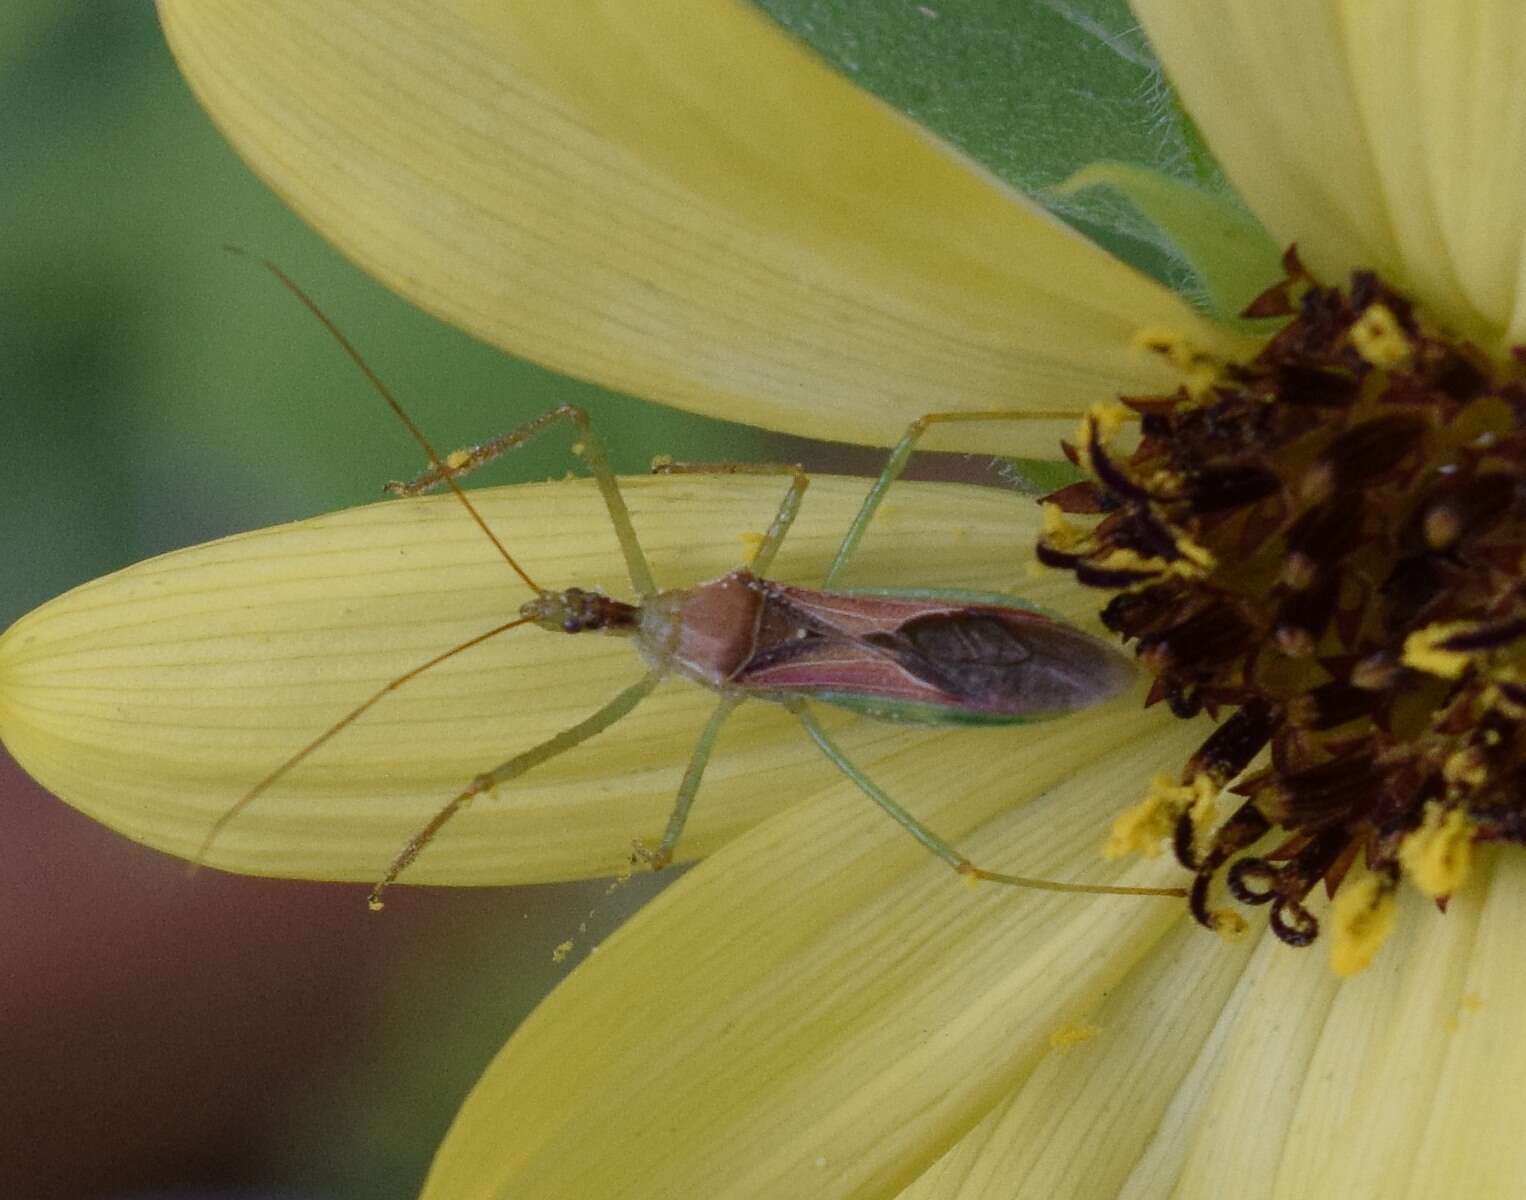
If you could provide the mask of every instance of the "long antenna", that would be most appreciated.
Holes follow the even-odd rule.
[[[522,617],[490,629],[437,655],[385,684],[359,705],[264,776],[218,817],[205,837],[192,863],[193,867],[202,864],[212,844],[227,824],[284,775],[354,722],[390,692],[450,658],[511,629],[527,623],[531,619]]]
[[[506,562],[532,591],[544,596],[545,590],[531,578],[498,538],[455,480],[453,471],[444,461],[421,429],[349,340],[308,294],[280,267],[271,260],[254,256],[239,246],[228,244],[223,249],[233,254],[252,259],[264,267],[317,318],[369,381],[424,451],[431,465],[464,506],[481,530]]]

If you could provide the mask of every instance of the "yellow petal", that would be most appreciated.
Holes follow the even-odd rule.
[[[152,560],[78,589],[25,617],[0,638],[0,734],[15,757],[54,793],[130,837],[182,856],[194,856],[215,821],[251,785],[391,678],[513,616],[528,594],[451,497],[376,505],[229,539]],[[585,717],[644,672],[631,643],[615,638],[552,636],[534,627],[508,632],[400,688],[232,820],[213,844],[208,863],[253,874],[375,880],[410,835],[476,774]],[[693,742],[716,698],[676,678],[611,730],[475,804],[454,821],[407,876],[416,882],[502,883],[614,872],[624,863],[633,838],[659,835]],[[846,582],[1015,589],[1055,608],[1079,610],[1081,598],[1058,576],[1026,578],[1039,509],[1024,497],[954,486],[905,485],[893,490]],[[636,523],[661,584],[675,587],[720,574],[744,559],[744,534],[767,526],[784,488],[775,478],[638,478],[626,484]],[[782,710],[759,702],[737,711],[720,739],[681,852],[703,854],[833,774]],[[616,541],[597,494],[586,481],[474,492],[485,516],[546,587],[601,586],[616,595],[630,594]],[[866,481],[817,478],[776,563],[776,576],[815,585],[864,493]],[[842,736],[866,764],[906,743],[906,730],[858,720]]]
[[[1526,9],[1511,0],[1478,0],[1439,7],[1420,0],[1379,4],[1347,2],[1345,17],[1350,71],[1361,108],[1365,135],[1402,259],[1405,280],[1434,311],[1499,350],[1508,327],[1519,330],[1518,295],[1526,198],[1521,195],[1526,151],[1526,102],[1520,95],[1521,70],[1526,66]]]
[[[1163,1119],[1120,1193],[1127,1196],[1176,1195],[1197,1198],[1267,1195],[1283,1146],[1283,1137],[1337,983],[1322,954],[1295,952],[1272,936],[1262,936],[1214,1026],[1201,1043],[1191,1068],[1182,1076]]]
[[[1519,935],[1519,917],[1526,900],[1526,870],[1517,858],[1502,856],[1487,883],[1481,878],[1467,887],[1457,899],[1477,909],[1477,932],[1470,944],[1466,975],[1454,1010],[1442,1013],[1439,1031],[1432,1027],[1432,1037],[1440,1037],[1440,1063],[1424,1109],[1425,1122],[1414,1171],[1401,1195],[1416,1198],[1445,1194],[1504,1199],[1520,1195],[1526,1175],[1526,1147],[1519,1135],[1520,1115],[1526,1108],[1526,1033],[1517,999],[1526,985],[1526,952]]]
[[[1216,340],[1174,297],[1107,256],[883,104],[851,86],[745,3],[608,5],[283,2],[251,6],[238,0],[162,0],[161,14],[178,61],[204,105],[257,172],[343,251],[398,292],[493,343],[566,372],[675,405],[813,436],[888,444],[912,418],[930,410],[1003,407],[1079,408],[1114,391],[1175,386],[1168,370],[1129,346],[1139,325],[1179,327],[1207,346]],[[950,440],[982,449],[1023,444],[1018,430],[961,430]]]
[[[856,1196],[889,1194],[913,1180],[1047,1055],[1054,1030],[1085,1016],[1167,930],[1188,920],[1180,900],[1075,896],[966,886],[843,783],[816,799],[758,827],[664,893],[585,962],[520,1029],[474,1090],[440,1152],[424,1194],[430,1200],[500,1197]],[[1162,881],[1180,872],[1163,863],[1102,864],[1097,853],[1109,813],[1131,795],[1136,781],[1187,752],[1202,730],[1135,709],[1110,721],[1081,719],[1055,724],[1015,765],[1012,754],[965,753],[956,770],[925,747],[910,747],[882,764],[908,802],[981,862],[1062,879]]]
[[[1488,1000],[1514,994],[1525,970],[1514,932],[1526,878],[1515,863],[1503,860],[1492,879],[1476,880],[1454,898],[1445,916],[1413,889],[1402,890],[1396,932],[1372,966],[1348,982],[1330,975],[1322,954],[1290,950],[1274,938],[1228,946],[1174,930],[1087,1019],[1101,1032],[1079,1048],[1056,1048],[1019,1090],[904,1194],[910,1200],[1032,1195],[1213,1198],[1228,1195],[1296,1200],[1319,1193],[1359,1200],[1399,1196],[1511,1197],[1526,1171],[1509,1132],[1523,1102],[1520,1006]]]
[[[903,1200],[1003,1200],[1012,1196],[1117,1197],[1131,1184],[1139,1195],[1170,1195],[1169,1181],[1140,1170],[1152,1145],[1183,1100],[1182,1088],[1212,1035],[1257,943],[1249,937],[1231,944],[1185,922],[1172,930],[1098,1006],[1085,1015],[1098,1034],[1080,1047],[1055,1046],[1020,1087],[903,1194]]]
[[[1169,76],[1242,197],[1278,241],[1296,241],[1310,265],[1339,276],[1354,263],[1392,270],[1399,262],[1376,174],[1364,147],[1360,111],[1349,76],[1339,5],[1320,3],[1266,5],[1236,0],[1134,0],[1133,6]]]
[[[1496,1074],[1485,1055],[1508,1055],[1524,1033],[1518,1007],[1506,1001],[1491,1018],[1473,1004],[1486,990],[1501,998],[1518,982],[1509,976],[1486,985],[1481,977],[1495,971],[1494,948],[1480,945],[1481,920],[1487,903],[1507,913],[1520,903],[1520,873],[1492,884],[1485,871],[1453,897],[1444,916],[1432,901],[1411,888],[1402,888],[1395,932],[1369,968],[1339,987],[1310,1058],[1277,1177],[1277,1196],[1293,1200],[1315,1190],[1345,1197],[1508,1196],[1519,1194],[1522,1162],[1508,1153],[1513,1139],[1502,1130],[1494,1144],[1502,1154],[1476,1155],[1489,1104],[1519,1114],[1519,1085],[1496,1079],[1517,1092],[1508,1103],[1496,1092],[1486,1102],[1483,1073]],[[1439,1090],[1448,1062],[1455,1059],[1464,1071],[1463,1095],[1444,1097]],[[1466,1151],[1445,1145],[1446,1135],[1429,1145],[1443,1128],[1466,1131]],[[1467,1179],[1482,1181],[1496,1165],[1503,1169],[1490,1187],[1469,1186]],[[1505,961],[1520,964],[1519,950],[1501,946]],[[1504,1072],[1520,1069],[1519,1059]]]
[[[1519,84],[1526,69],[1526,10],[1512,0],[1479,0],[1454,7],[1414,3],[1412,51],[1407,64],[1413,74],[1377,102],[1407,100],[1415,116],[1412,130],[1395,121],[1390,135],[1393,143],[1409,142],[1423,147],[1424,194],[1434,207],[1442,245],[1467,301],[1496,328],[1504,327],[1504,340],[1512,345],[1526,339],[1526,315],[1523,240],[1526,236],[1526,99]],[[1378,55],[1382,55],[1382,30],[1373,30]]]
[[[1413,0],[1344,0],[1340,3],[1263,4],[1253,0],[1136,0],[1135,6],[1174,84],[1248,204],[1280,241],[1297,242],[1306,262],[1332,283],[1354,268],[1372,268],[1414,293],[1443,321],[1499,350],[1502,337],[1521,337],[1522,155],[1526,148],[1526,105],[1517,86],[1526,46],[1526,14],[1509,0],[1437,6]]]

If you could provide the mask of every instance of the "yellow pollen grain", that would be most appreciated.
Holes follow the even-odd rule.
[[[1486,710],[1496,711],[1508,718],[1517,721],[1526,716],[1526,710],[1507,695],[1503,689],[1503,685],[1512,684],[1519,686],[1521,682],[1520,672],[1513,668],[1504,667],[1494,673],[1494,681],[1483,691],[1482,704]]]
[[[446,465],[453,471],[457,471],[469,464],[471,460],[471,453],[464,449],[459,449],[450,453],[445,460]]]
[[[1108,443],[1121,428],[1128,414],[1126,409],[1116,404],[1097,403],[1093,405],[1080,422],[1076,437],[1078,454],[1082,467],[1091,470],[1093,448]]]
[[[1194,400],[1201,400],[1208,397],[1220,377],[1218,367],[1205,361],[1200,363],[1185,374],[1183,381],[1183,385],[1189,397]]]
[[[1131,341],[1135,349],[1160,354],[1174,367],[1182,373],[1184,387],[1191,399],[1201,400],[1219,379],[1219,365],[1208,355],[1197,349],[1187,338],[1177,331],[1161,327],[1147,327],[1136,331]]]
[[[1089,531],[1069,521],[1060,506],[1052,501],[1042,504],[1043,526],[1042,539],[1057,551],[1076,551],[1090,539]]]
[[[1186,556],[1170,561],[1158,557],[1146,556],[1130,548],[1117,546],[1095,562],[1098,567],[1106,570],[1148,573],[1154,575],[1166,575],[1193,580],[1202,578],[1210,572],[1214,561],[1210,552],[1199,548],[1200,557]],[[1209,566],[1204,567],[1198,558],[1207,557]],[[1186,542],[1182,548],[1193,546],[1191,542]]]
[[[738,535],[743,549],[743,561],[750,566],[766,540],[766,535],[760,532],[752,531],[744,531]]]
[[[1102,852],[1105,859],[1115,860],[1137,852],[1149,857],[1158,857],[1161,841],[1170,835],[1176,817],[1158,798],[1152,796],[1127,809],[1115,818]]]
[[[1449,1033],[1457,1033],[1461,1027],[1461,1020],[1465,1014],[1470,1015],[1480,1010],[1484,1004],[1484,998],[1476,993],[1466,993],[1459,998],[1456,1011],[1448,1016],[1443,1022],[1444,1029]]]
[[[1178,331],[1165,327],[1148,326],[1136,330],[1132,337],[1132,346],[1136,349],[1161,354],[1170,359],[1175,355],[1184,353],[1186,349],[1186,340]]]
[[[1240,941],[1248,932],[1248,924],[1239,914],[1231,910],[1213,910],[1209,915],[1212,931],[1224,941],[1230,943]]]
[[[570,954],[574,947],[574,941],[571,939],[567,939],[557,945],[553,950],[551,955],[553,963],[560,964],[565,961]]]
[[[1399,860],[1411,881],[1424,893],[1432,898],[1450,895],[1464,883],[1471,868],[1473,843],[1476,826],[1461,809],[1448,809],[1433,800],[1427,804],[1420,828],[1408,835],[1400,845]]]
[[[1439,644],[1459,634],[1474,632],[1477,628],[1473,622],[1436,623],[1411,633],[1405,641],[1402,660],[1409,667],[1445,678],[1458,679],[1473,660],[1473,652],[1445,649]]]
[[[1149,477],[1148,488],[1157,495],[1181,497],[1186,487],[1186,479],[1182,473],[1169,467],[1162,466],[1153,470]]]
[[[1144,799],[1122,812],[1114,819],[1109,838],[1103,849],[1104,859],[1115,860],[1136,852],[1148,857],[1158,856],[1162,842],[1171,836],[1179,817],[1191,807],[1195,810],[1200,800],[1200,789],[1193,784],[1183,785],[1163,773],[1152,781]]]
[[[1146,327],[1135,331],[1132,340],[1134,348],[1162,355],[1174,366],[1184,371],[1193,368],[1202,358],[1201,354],[1194,348],[1189,340],[1178,331],[1163,327]]]
[[[1366,968],[1392,932],[1396,913],[1396,899],[1393,887],[1380,875],[1369,873],[1355,880],[1348,880],[1337,893],[1332,908],[1333,935],[1331,939],[1329,960],[1332,971],[1341,978],[1354,976]]]
[[[1148,572],[1154,574],[1164,574],[1173,570],[1173,565],[1162,559],[1144,556],[1132,549],[1119,547],[1112,550],[1097,562],[1098,566],[1107,570]]]
[[[1217,803],[1221,785],[1205,772],[1198,772],[1186,787],[1190,794],[1188,809],[1195,834],[1206,839],[1217,822]],[[1205,845],[1199,845],[1199,851],[1207,850]]]
[[[1350,343],[1364,359],[1375,366],[1390,369],[1401,365],[1408,360],[1413,351],[1412,345],[1392,311],[1384,304],[1374,302],[1351,327],[1349,333]]]
[[[1141,554],[1137,551],[1126,547],[1114,547],[1107,555],[1095,562],[1098,567],[1108,570],[1135,572],[1146,572],[1156,575],[1169,575],[1192,580],[1203,578],[1213,570],[1216,560],[1211,552],[1182,535],[1174,542],[1182,554],[1181,558],[1170,560]]]
[[[653,473],[662,471],[672,466],[675,461],[671,455],[665,454],[659,454],[652,457],[650,461],[650,468]]]
[[[1174,543],[1177,549],[1194,567],[1198,568],[1198,573],[1205,575],[1212,572],[1216,566],[1216,559],[1212,552],[1179,531],[1174,536]]]
[[[1102,1032],[1101,1026],[1089,1023],[1077,1021],[1068,1023],[1051,1031],[1048,1037],[1050,1048],[1063,1051],[1094,1039]]]
[[[1465,746],[1452,754],[1443,762],[1442,777],[1456,791],[1475,791],[1489,780],[1488,764],[1479,748],[1475,746]],[[1486,733],[1496,732],[1491,730]]]

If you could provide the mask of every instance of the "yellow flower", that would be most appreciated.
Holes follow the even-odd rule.
[[[512,1038],[465,1106],[431,1174],[427,1196],[1514,1196],[1526,1175],[1514,1128],[1526,1102],[1514,993],[1522,973],[1520,864],[1478,856],[1442,920],[1412,888],[1399,892],[1385,952],[1349,981],[1265,935],[1229,944],[1198,931],[1171,902],[966,890],[810,753],[785,713],[750,704],[720,743],[683,852],[708,857],[584,963]],[[305,217],[396,290],[491,341],[610,385],[772,427],[883,444],[927,409],[1070,408],[1175,386],[1170,366],[1133,348],[1138,330],[1167,328],[1225,356],[1243,347],[813,60],[742,4],[267,4],[166,0],[165,25],[188,78],[239,150]],[[381,681],[496,622],[523,596],[449,499],[344,513],[167,557],[81,589],[19,623],[0,640],[0,732],[19,759],[60,795],[136,838],[188,856],[239,791]],[[1188,107],[1260,220],[1325,279],[1370,267],[1495,355],[1523,338],[1519,291],[1522,127],[1516,78],[1526,27],[1515,5],[1138,0],[1134,6]],[[467,773],[574,721],[640,671],[625,646],[524,634],[454,661],[406,688],[228,825],[207,860],[255,873],[369,879]],[[1162,767],[1180,765],[1207,730],[1134,708],[1014,734],[843,725],[843,739],[867,771],[985,865],[1066,879],[1164,883],[1169,865],[1097,860],[1108,823]],[[676,683],[606,734],[462,816],[415,866],[415,881],[502,883],[608,872],[633,836],[655,833],[710,697]],[[960,489],[907,487],[865,548],[854,581],[1015,587],[1080,622],[1089,599],[1057,576],[1022,582],[1015,551],[1040,534],[1040,512]],[[663,582],[688,582],[730,567],[779,492],[766,481],[680,478],[633,485],[633,515]],[[619,555],[590,488],[553,484],[485,494],[484,512],[540,577],[620,589]],[[821,480],[777,565],[784,579],[818,578],[862,486]],[[972,449],[1048,450],[1050,430],[968,432]]]

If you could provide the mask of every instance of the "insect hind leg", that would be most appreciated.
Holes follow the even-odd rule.
[[[977,866],[886,793],[855,765],[828,736],[802,701],[792,701],[785,704],[800,721],[807,734],[829,760],[867,796],[926,848],[964,878],[1038,890],[1072,893],[1186,898],[1186,889],[1073,884],[994,872]]]
[[[446,824],[475,797],[586,741],[628,714],[643,699],[653,691],[662,677],[662,671],[651,671],[621,692],[590,716],[473,779],[471,783],[436,813],[420,831],[411,837],[392,862],[383,878],[374,886],[367,903],[373,912],[383,908],[383,893],[415,860]]]

